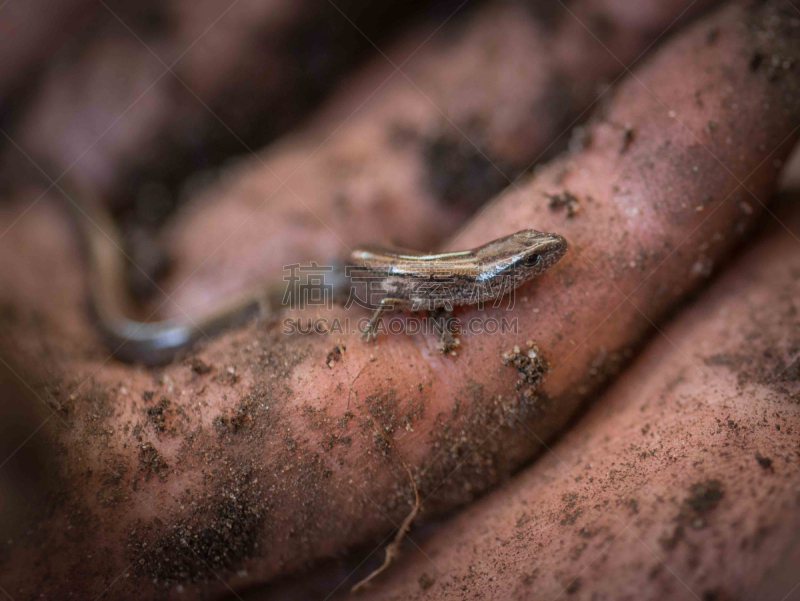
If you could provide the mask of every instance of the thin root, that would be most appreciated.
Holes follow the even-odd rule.
[[[383,564],[351,588],[352,594],[368,585],[371,581],[388,568],[391,563],[399,554],[401,544],[420,508],[420,501],[418,489],[410,469],[407,464],[394,446],[393,442],[382,432],[372,422],[375,429],[389,444],[394,450],[407,473],[413,488],[415,498],[415,502],[411,511],[401,524],[393,540],[385,548],[385,556]]]

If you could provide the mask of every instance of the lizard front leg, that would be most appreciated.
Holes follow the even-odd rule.
[[[360,339],[368,342],[377,338],[377,329],[382,321],[384,314],[389,311],[395,308],[406,308],[410,306],[408,300],[399,298],[388,297],[381,300],[379,304],[375,309],[369,321],[363,331],[361,332]]]

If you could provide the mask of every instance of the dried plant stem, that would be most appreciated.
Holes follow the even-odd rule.
[[[391,563],[399,554],[401,544],[420,508],[420,501],[418,489],[410,469],[408,465],[397,450],[392,441],[386,434],[378,429],[373,421],[371,420],[374,427],[379,435],[383,437],[396,453],[401,463],[408,475],[414,492],[415,500],[414,505],[411,511],[401,524],[393,540],[385,548],[385,556],[383,564],[351,588],[351,592],[355,592],[368,585],[371,581],[388,568]]]

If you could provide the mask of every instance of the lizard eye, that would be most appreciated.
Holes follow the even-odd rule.
[[[533,254],[523,259],[523,265],[530,267],[534,266],[540,262],[542,257],[538,254]]]

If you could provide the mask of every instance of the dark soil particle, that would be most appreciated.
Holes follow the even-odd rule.
[[[564,526],[567,525],[573,525],[581,515],[583,511],[582,507],[577,506],[579,496],[575,493],[565,493],[562,497],[562,502],[564,503],[563,512],[563,516],[560,520],[560,525]]]
[[[128,470],[128,466],[121,457],[106,462],[106,466],[100,477],[102,486],[98,492],[98,498],[101,504],[105,506],[112,506],[127,498],[127,492],[123,487],[123,482]]]
[[[751,3],[749,7],[752,17],[748,25],[755,35],[759,45],[750,55],[748,61],[748,69],[755,73],[763,73],[768,82],[778,82],[786,79],[785,75],[791,71],[798,58],[796,41],[800,28],[795,7],[789,3],[771,3],[756,1]]]
[[[577,197],[568,191],[561,192],[563,193],[549,194],[544,194],[548,200],[548,207],[553,210],[557,210],[562,208],[566,208],[566,216],[570,218],[578,214],[580,201]]]
[[[145,473],[145,480],[149,480],[153,475],[157,475],[162,478],[168,469],[168,464],[163,458],[154,446],[150,443],[142,443],[139,448],[139,471]]]
[[[719,501],[724,497],[724,489],[722,484],[719,480],[713,479],[709,479],[705,481],[696,483],[691,486],[689,491],[689,495],[684,501],[684,508],[690,513],[702,516],[707,514],[717,507]]]
[[[623,132],[621,137],[620,154],[625,153],[628,149],[633,141],[635,135],[633,127],[629,124],[626,124],[623,129]]]
[[[748,63],[748,66],[751,71],[757,71],[764,59],[764,55],[759,51],[755,51],[751,53]]]
[[[193,357],[187,361],[187,364],[194,373],[199,375],[203,375],[208,373],[212,370],[211,366],[206,363],[197,357]]]
[[[675,549],[680,541],[684,538],[685,532],[684,527],[678,523],[671,532],[667,532],[661,535],[659,542],[663,549],[667,551],[670,551]]]
[[[702,601],[721,601],[726,598],[724,594],[720,589],[715,588],[705,590],[702,594]]]
[[[167,415],[170,410],[170,402],[167,398],[162,396],[157,404],[146,408],[145,412],[149,421],[153,424],[155,431],[160,433],[166,430]]]
[[[435,579],[426,573],[424,573],[418,578],[418,582],[422,590],[426,590],[432,587],[435,583]]]
[[[328,354],[325,363],[328,368],[333,369],[334,364],[340,361],[344,352],[346,351],[346,347],[343,344],[341,347],[337,344]]]
[[[760,452],[755,452],[755,458],[759,465],[763,468],[768,470],[773,468],[773,461],[771,458],[763,456]]]
[[[724,496],[725,492],[722,483],[715,479],[707,479],[707,480],[695,483],[690,486],[688,495],[683,501],[679,512],[675,519],[675,524],[673,529],[660,535],[659,542],[664,550],[669,551],[674,550],[682,540],[686,539],[686,528],[689,527],[694,530],[701,530],[707,526],[709,514],[716,508]]]
[[[576,577],[569,583],[565,589],[565,591],[568,595],[572,595],[576,593],[580,589],[581,585],[581,577]]]
[[[413,424],[424,416],[424,402],[418,401],[404,404],[404,409],[399,408],[401,402],[398,398],[396,392],[392,387],[386,391],[366,398],[365,402],[369,413],[372,418],[385,434],[393,434],[398,426],[413,431]],[[366,427],[370,424],[364,423],[362,427]]]
[[[252,406],[245,401],[240,401],[232,411],[216,416],[213,420],[213,424],[219,435],[232,434],[236,434],[242,431],[253,423],[254,415]]]
[[[524,350],[517,346],[505,352],[501,358],[503,365],[515,367],[518,373],[518,380],[515,385],[515,389],[519,392],[520,403],[526,407],[534,408],[536,400],[536,392],[543,380],[544,375],[549,369],[548,364],[533,341],[528,341]]]

